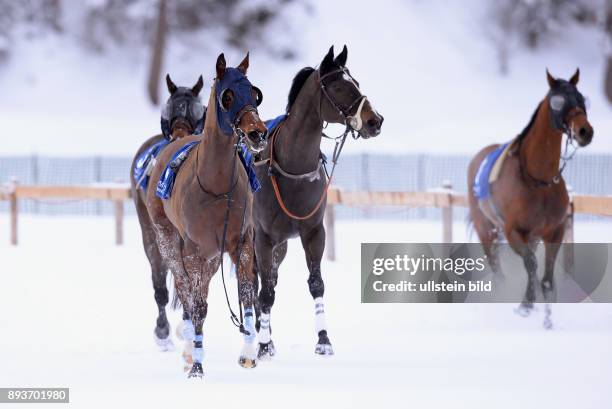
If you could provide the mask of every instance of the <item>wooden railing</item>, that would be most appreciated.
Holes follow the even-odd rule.
[[[468,207],[467,196],[453,191],[450,183],[445,183],[442,187],[424,192],[384,192],[362,191],[346,191],[333,187],[329,189],[327,201],[328,205],[325,216],[325,224],[327,236],[326,253],[328,259],[335,260],[335,206],[384,207],[388,206],[405,207],[433,207],[442,209],[442,242],[449,243],[453,241],[453,207]],[[10,240],[15,246],[18,242],[18,229],[19,201],[25,199],[39,200],[43,199],[52,200],[61,199],[106,200],[114,203],[115,228],[115,243],[120,246],[123,242],[124,201],[131,198],[131,191],[129,186],[125,184],[93,185],[84,186],[22,185],[14,181],[7,185],[0,187],[0,200],[8,200],[10,209]],[[566,234],[566,240],[573,241],[573,214],[578,213],[605,216],[612,216],[612,196],[571,195],[571,204],[568,210],[570,217]]]

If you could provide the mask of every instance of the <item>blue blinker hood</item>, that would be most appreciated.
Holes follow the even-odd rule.
[[[247,106],[252,106],[255,110],[261,99],[258,102],[253,96],[253,88],[261,95],[261,93],[254,87],[243,73],[238,68],[226,68],[222,79],[217,81],[215,93],[216,95],[216,109],[218,125],[223,132],[228,135],[232,135],[234,131],[232,127],[235,123],[240,112]],[[222,94],[227,90],[232,90],[234,97],[233,102],[229,110],[225,110],[221,103]]]

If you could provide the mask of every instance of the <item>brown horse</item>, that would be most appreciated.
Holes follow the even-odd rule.
[[[139,149],[133,160],[130,177],[132,194],[141,228],[144,249],[151,267],[151,274],[154,291],[154,296],[158,309],[158,315],[154,332],[154,339],[162,351],[167,351],[173,349],[170,333],[170,325],[167,318],[165,308],[169,300],[166,280],[168,271],[159,252],[156,242],[155,232],[145,204],[146,192],[141,186],[141,178],[147,178],[147,165],[141,164],[143,175],[135,175],[135,170],[142,155],[152,150],[163,149],[164,141],[179,139],[200,131],[205,115],[205,108],[201,103],[199,95],[203,86],[203,80],[201,76],[193,87],[180,87],[175,85],[168,74],[166,80],[170,96],[162,112],[162,133],[148,139]]]
[[[567,134],[567,148],[574,140],[582,147],[588,145],[593,137],[593,127],[588,123],[584,98],[576,88],[579,78],[579,69],[568,81],[553,78],[547,71],[547,78],[550,89],[547,95],[539,105],[526,128],[508,147],[508,153],[500,168],[498,178],[488,186],[489,192],[488,197],[478,199],[474,191],[475,179],[482,163],[489,154],[498,149],[500,145],[491,145],[480,151],[470,163],[468,171],[468,184],[470,216],[493,270],[499,272],[497,245],[500,233],[504,234],[513,250],[522,258],[529,279],[524,299],[517,310],[523,317],[530,313],[536,298],[535,289],[537,262],[534,250],[540,239],[545,242],[545,273],[541,282],[542,293],[546,302],[551,300],[554,284],[554,263],[563,238],[569,199],[562,173],[565,163],[560,167],[561,159],[565,162],[568,158],[562,156],[562,134]],[[551,329],[550,307],[547,303],[544,326]]]
[[[192,320],[195,333],[192,367],[188,377],[202,377],[203,343],[202,326],[207,313],[207,299],[209,282],[221,264],[223,253],[228,252],[237,270],[240,303],[245,310],[244,337],[245,343],[238,362],[244,367],[254,367],[256,360],[256,337],[253,313],[254,298],[252,196],[247,175],[238,158],[237,145],[243,141],[251,151],[257,152],[265,147],[267,130],[258,115],[256,106],[262,94],[247,80],[248,54],[237,68],[227,68],[222,53],[216,62],[216,77],[210,96],[203,135],[185,137],[173,142],[160,153],[150,177],[155,181],[159,180],[168,162],[186,143],[200,141],[184,162],[175,179],[172,194],[166,201],[157,197],[155,183],[149,183],[145,204],[155,232],[157,248],[166,265],[173,274],[176,292],[184,310]]]

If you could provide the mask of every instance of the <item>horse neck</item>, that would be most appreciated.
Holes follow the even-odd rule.
[[[531,177],[544,181],[549,181],[558,175],[561,150],[562,136],[562,132],[554,128],[551,123],[550,118],[549,104],[545,101],[541,105],[533,125],[526,135],[521,148],[521,155],[523,159],[523,164]]]
[[[307,80],[292,107],[289,115],[279,132],[284,134],[275,142],[275,158],[286,171],[297,174],[310,172],[318,166],[323,127],[320,111],[321,103],[321,92],[316,70]]]
[[[226,183],[224,176],[229,177],[232,171],[230,164],[235,151],[235,140],[234,135],[225,135],[217,123],[216,107],[215,88],[213,85],[209,100],[203,134],[203,141],[197,146],[198,164],[198,173],[200,180],[209,180],[222,181],[219,183]],[[221,190],[225,189],[224,185]]]

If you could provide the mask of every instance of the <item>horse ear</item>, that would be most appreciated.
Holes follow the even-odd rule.
[[[169,75],[168,73],[166,76],[166,81],[168,89],[171,95],[172,94],[177,90],[177,86],[174,84]]]
[[[249,53],[248,51],[245,57],[242,62],[241,62],[237,68],[245,75],[246,75],[248,69],[249,63]]]
[[[203,86],[203,79],[202,75],[200,75],[198,80],[194,86],[192,88],[192,92],[194,96],[198,96]]]
[[[334,63],[341,67],[343,67],[346,65],[347,57],[347,47],[348,46],[344,45],[342,52],[335,58]]]
[[[575,86],[576,86],[579,80],[580,72],[578,67],[576,71],[574,74],[570,79],[569,82]]]
[[[547,68],[546,70],[547,80],[549,84],[550,88],[556,87],[557,81],[549,72]]]
[[[226,67],[226,63],[223,52],[218,57],[216,64],[216,77],[219,81],[223,78],[225,71]]]
[[[320,73],[324,73],[330,70],[333,66],[333,61],[334,56],[333,45],[332,45],[329,50],[328,52],[322,61],[320,65]]]

